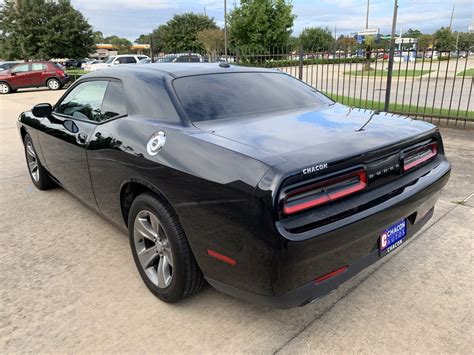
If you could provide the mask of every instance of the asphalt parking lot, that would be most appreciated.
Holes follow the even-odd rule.
[[[402,248],[361,273],[330,295],[306,307],[289,310],[266,309],[239,301],[207,287],[198,295],[178,305],[164,304],[154,297],[142,283],[131,256],[127,236],[61,189],[44,192],[35,189],[28,175],[16,124],[17,114],[40,102],[54,102],[63,93],[44,90],[35,90],[0,96],[0,353],[23,352],[133,352],[228,353],[245,352],[268,353],[339,353],[368,352],[471,353],[474,346],[473,316],[474,284],[473,279],[474,195],[474,131],[442,129],[446,152],[453,166],[451,180],[443,192],[432,219],[419,234]]]

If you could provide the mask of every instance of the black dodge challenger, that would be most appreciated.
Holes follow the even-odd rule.
[[[450,170],[438,129],[429,123],[375,111],[357,110],[338,104],[299,80],[278,71],[216,64],[185,63],[136,65],[105,69],[88,74],[73,84],[55,105],[40,104],[20,115],[18,124],[32,181],[40,190],[59,185],[128,233],[134,261],[147,287],[164,302],[176,302],[199,291],[205,280],[216,289],[252,302],[286,308],[304,305],[319,298],[407,241],[430,219],[441,189],[448,181]]]

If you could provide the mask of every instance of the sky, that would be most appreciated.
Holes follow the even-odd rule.
[[[223,27],[224,9],[224,0],[71,0],[74,7],[82,12],[96,30],[101,31],[106,36],[114,34],[134,41],[141,33],[148,33],[159,25],[167,22],[174,14],[188,12],[206,12],[208,16],[213,17],[218,25]],[[452,9],[455,7],[453,24],[452,29],[456,31],[467,31],[469,25],[473,23],[474,13],[474,0],[399,0],[399,6],[397,32],[404,32],[410,28],[418,29],[425,33],[431,33],[443,26],[449,26]],[[298,35],[306,27],[320,26],[329,27],[333,32],[336,25],[337,34],[349,34],[365,28],[365,23],[367,0],[293,0],[294,12],[297,16],[293,29],[293,34]],[[369,28],[380,28],[381,33],[388,34],[391,28],[394,0],[370,0]],[[233,8],[235,0],[227,0],[227,7],[228,11]]]

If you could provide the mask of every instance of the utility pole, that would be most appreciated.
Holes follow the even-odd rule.
[[[367,5],[366,20],[366,27],[364,28],[368,29],[368,24],[369,14],[369,10],[370,0],[367,0]]]
[[[228,62],[227,53],[227,45],[228,47],[227,40],[227,10],[226,1],[228,0],[224,0],[224,40],[225,52],[224,56],[225,58],[225,62]]]
[[[453,5],[451,16],[450,21],[449,28],[451,31],[453,19],[454,15],[455,5]]]
[[[397,0],[394,0],[394,6],[391,32],[390,43],[389,58],[388,67],[387,80],[385,97],[384,110],[386,113],[389,109],[390,96],[391,88],[393,70],[394,55],[396,24],[397,20],[398,2]]]

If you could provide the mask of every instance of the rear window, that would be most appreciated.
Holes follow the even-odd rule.
[[[234,73],[201,75],[179,78],[173,81],[173,85],[182,107],[192,122],[231,118],[241,118],[281,111],[286,111],[315,108],[332,102],[307,85],[287,75],[279,73]]]

